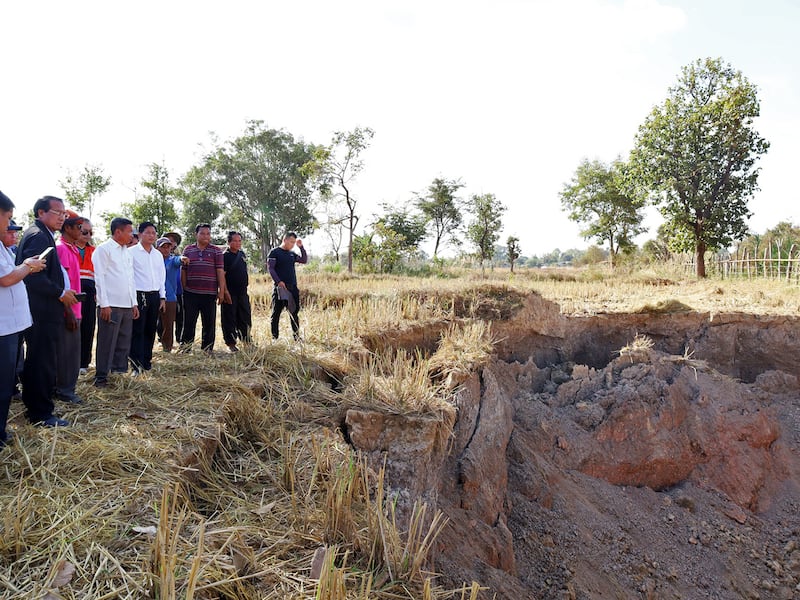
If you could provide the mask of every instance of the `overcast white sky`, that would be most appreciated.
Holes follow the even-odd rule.
[[[503,235],[518,235],[525,256],[587,245],[560,207],[558,193],[583,157],[607,160],[629,153],[636,130],[654,105],[662,102],[683,65],[706,56],[722,56],[759,87],[762,113],[756,127],[773,145],[761,163],[761,189],[752,202],[752,229],[760,232],[784,219],[800,222],[800,199],[793,176],[800,153],[800,49],[796,41],[800,25],[800,2],[773,0],[628,0],[356,1],[352,0],[187,2],[142,0],[128,3],[75,1],[5,2],[0,5],[0,90],[0,187],[24,212],[43,194],[60,195],[65,170],[99,162],[115,183],[103,201],[104,209],[130,200],[148,162],[163,161],[176,178],[197,162],[212,130],[225,140],[243,132],[246,119],[259,119],[313,143],[328,143],[333,131],[368,125],[377,132],[355,189],[366,223],[381,202],[403,203],[437,176],[464,179],[466,194],[492,192],[508,207]]]

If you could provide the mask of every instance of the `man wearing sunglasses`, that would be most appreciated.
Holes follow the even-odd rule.
[[[74,243],[80,255],[80,277],[81,291],[85,294],[85,298],[82,302],[82,312],[85,318],[82,319],[80,327],[81,342],[80,361],[80,373],[85,374],[91,361],[96,323],[96,291],[94,271],[92,256],[95,248],[92,244],[93,229],[91,222],[85,218],[81,226],[79,239]]]

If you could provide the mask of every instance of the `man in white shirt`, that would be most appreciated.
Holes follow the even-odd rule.
[[[129,355],[133,364],[134,374],[150,370],[152,366],[152,354],[156,335],[158,315],[165,310],[166,294],[165,285],[166,273],[163,256],[154,246],[157,236],[155,225],[151,222],[145,221],[139,225],[139,243],[130,249],[133,256],[133,267],[139,317],[133,324],[131,346]]]
[[[127,246],[133,237],[132,222],[124,218],[116,218],[111,221],[111,238],[97,247],[92,257],[94,267],[99,319],[97,337],[95,387],[107,387],[109,371],[120,373],[127,372],[133,321],[139,317],[134,278],[132,253]]]

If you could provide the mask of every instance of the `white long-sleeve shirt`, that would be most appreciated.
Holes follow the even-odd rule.
[[[166,279],[166,272],[163,255],[153,245],[149,252],[140,243],[130,248],[133,258],[133,263],[135,287],[136,291],[142,291],[147,292],[158,291],[161,299],[166,299],[165,281]]]
[[[94,267],[98,306],[102,308],[108,307],[129,308],[137,305],[136,289],[135,285],[132,252],[125,246],[121,246],[112,238],[97,247],[92,256],[92,261]]]

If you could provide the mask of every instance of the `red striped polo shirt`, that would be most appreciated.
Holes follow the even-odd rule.
[[[210,244],[201,250],[195,243],[184,247],[182,255],[189,259],[189,264],[181,266],[186,274],[186,280],[185,291],[201,294],[218,294],[218,285],[216,269],[223,269],[223,251],[218,247]]]

